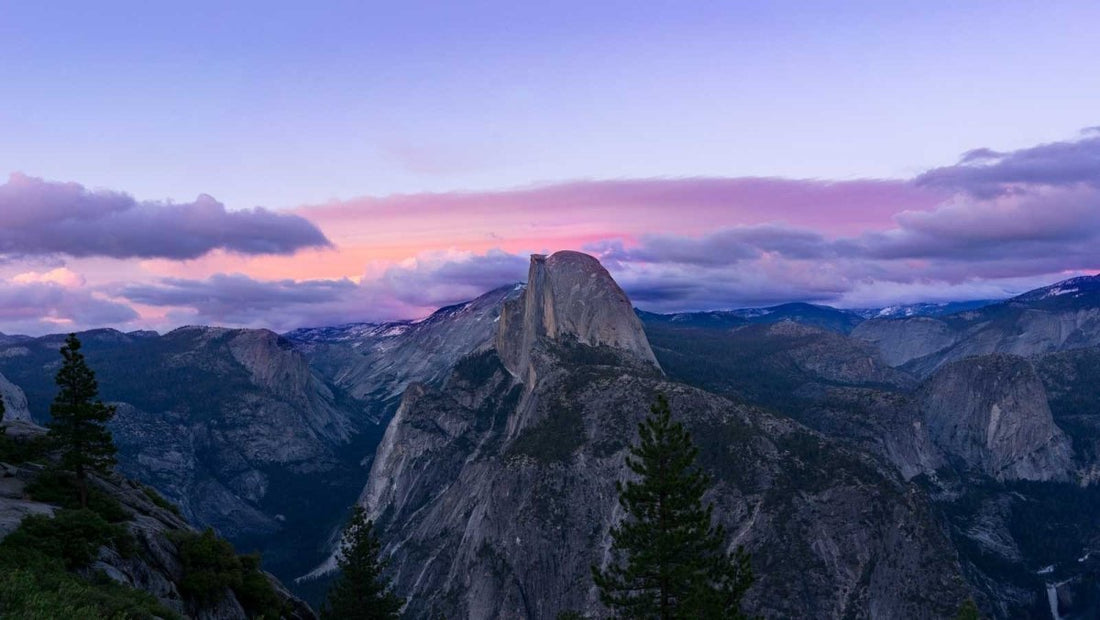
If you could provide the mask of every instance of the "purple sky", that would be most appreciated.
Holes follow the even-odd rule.
[[[0,331],[37,333],[95,326],[167,328],[193,322],[274,327],[414,316],[524,275],[527,252],[574,248],[598,253],[639,305],[657,310],[705,309],[804,300],[858,306],[917,300],[1001,296],[1066,276],[1100,270],[1100,130],[1099,102],[1100,6],[1094,2],[1026,3],[736,2],[418,3],[53,3],[3,3],[0,20],[0,199]]]

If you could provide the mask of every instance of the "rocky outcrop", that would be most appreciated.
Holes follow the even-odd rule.
[[[572,251],[560,251],[548,256],[532,254],[526,290],[523,297],[508,301],[502,310],[495,345],[506,367],[516,376],[524,377],[530,368],[530,352],[539,338],[554,341],[574,339],[581,344],[591,346],[605,345],[628,354],[644,362],[657,366],[656,359],[645,336],[644,330],[626,295],[598,260],[586,254]]]
[[[8,380],[0,373],[0,396],[3,400],[4,408],[0,421],[31,421],[30,413],[27,406],[26,396],[20,388]]]
[[[1029,361],[1016,356],[993,355],[966,359],[943,367],[922,386],[917,395],[925,430],[935,445],[944,451],[949,458],[965,464],[966,468],[982,472],[999,480],[1013,479],[1034,480],[1064,480],[1069,478],[1073,457],[1071,445],[1064,433],[1054,423],[1043,384]]]

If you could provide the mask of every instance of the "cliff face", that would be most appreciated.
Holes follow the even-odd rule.
[[[3,400],[4,406],[4,413],[0,421],[30,421],[31,419],[27,404],[26,396],[20,388],[6,379],[1,373],[0,376],[0,396]]]
[[[505,366],[514,374],[522,378],[530,369],[530,352],[539,339],[558,341],[571,339],[588,346],[608,346],[657,367],[657,363],[641,324],[625,294],[598,260],[581,252],[561,251],[550,256],[532,255],[527,284],[523,297],[508,301],[502,310],[495,345]]]
[[[749,547],[759,579],[746,601],[753,612],[776,616],[933,618],[950,614],[966,593],[953,553],[922,497],[884,467],[792,422],[662,378],[639,326],[623,315],[629,304],[590,259],[572,254],[533,260],[531,281],[523,299],[504,310],[496,348],[460,360],[444,387],[413,385],[406,392],[380,446],[361,501],[384,532],[386,551],[393,554],[396,588],[410,599],[410,616],[554,618],[562,610],[602,613],[588,567],[608,561],[609,529],[621,516],[614,485],[626,475],[625,453],[656,392],[668,394],[675,414],[690,428],[700,447],[700,464],[717,479],[709,497],[732,534],[731,543]]]
[[[1018,357],[1003,354],[966,359],[941,368],[918,392],[923,423],[933,442],[951,458],[960,460],[969,467],[998,479],[1049,480],[1067,480],[1073,467],[1073,452],[1069,441],[1053,419],[1044,387],[1031,362]]]
[[[401,321],[377,324],[353,324],[344,326],[295,330],[285,335],[324,378],[362,403],[364,416],[384,424],[394,412],[406,387],[413,382],[441,385],[456,362],[469,353],[491,346],[497,331],[498,318],[505,302],[523,295],[524,287],[521,283],[498,288],[468,302],[442,308],[422,321]]]

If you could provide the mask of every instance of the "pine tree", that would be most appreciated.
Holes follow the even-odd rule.
[[[49,436],[61,451],[61,468],[75,473],[81,506],[86,508],[88,499],[87,476],[90,472],[106,473],[115,463],[116,448],[105,424],[115,415],[115,407],[106,405],[98,399],[98,386],[93,371],[88,367],[80,350],[81,344],[75,334],[69,334],[60,352],[63,358],[63,363],[56,376],[56,382],[60,389],[50,408],[51,418]]]
[[[638,480],[616,485],[626,518],[611,531],[614,560],[605,570],[592,566],[592,572],[602,602],[619,617],[672,619],[677,618],[745,618],[740,609],[741,598],[753,581],[748,555],[740,548],[731,554],[725,551],[725,532],[721,525],[712,525],[712,506],[703,504],[703,496],[710,483],[709,477],[694,466],[697,450],[683,425],[672,420],[669,402],[659,394],[648,417],[639,427],[639,443],[631,447],[626,463]]]
[[[389,562],[379,558],[382,549],[380,541],[373,532],[374,524],[366,518],[366,514],[362,506],[357,506],[342,538],[340,555],[338,559],[341,574],[330,588],[322,615],[325,619],[376,620],[397,618],[406,601],[392,592],[388,579],[383,578],[382,573]]]

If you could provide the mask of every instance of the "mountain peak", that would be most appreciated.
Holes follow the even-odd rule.
[[[1064,280],[1048,286],[1029,291],[1009,300],[1011,302],[1040,302],[1052,300],[1057,298],[1068,299],[1091,298],[1100,293],[1100,274],[1089,276],[1080,276]]]
[[[516,375],[524,374],[528,365],[530,351],[538,339],[561,340],[574,337],[580,343],[593,346],[606,345],[656,366],[657,362],[629,299],[607,271],[595,257],[577,251],[560,251],[551,255],[531,254],[527,286],[523,296],[506,302],[502,311],[497,336],[497,348],[507,368]]]

